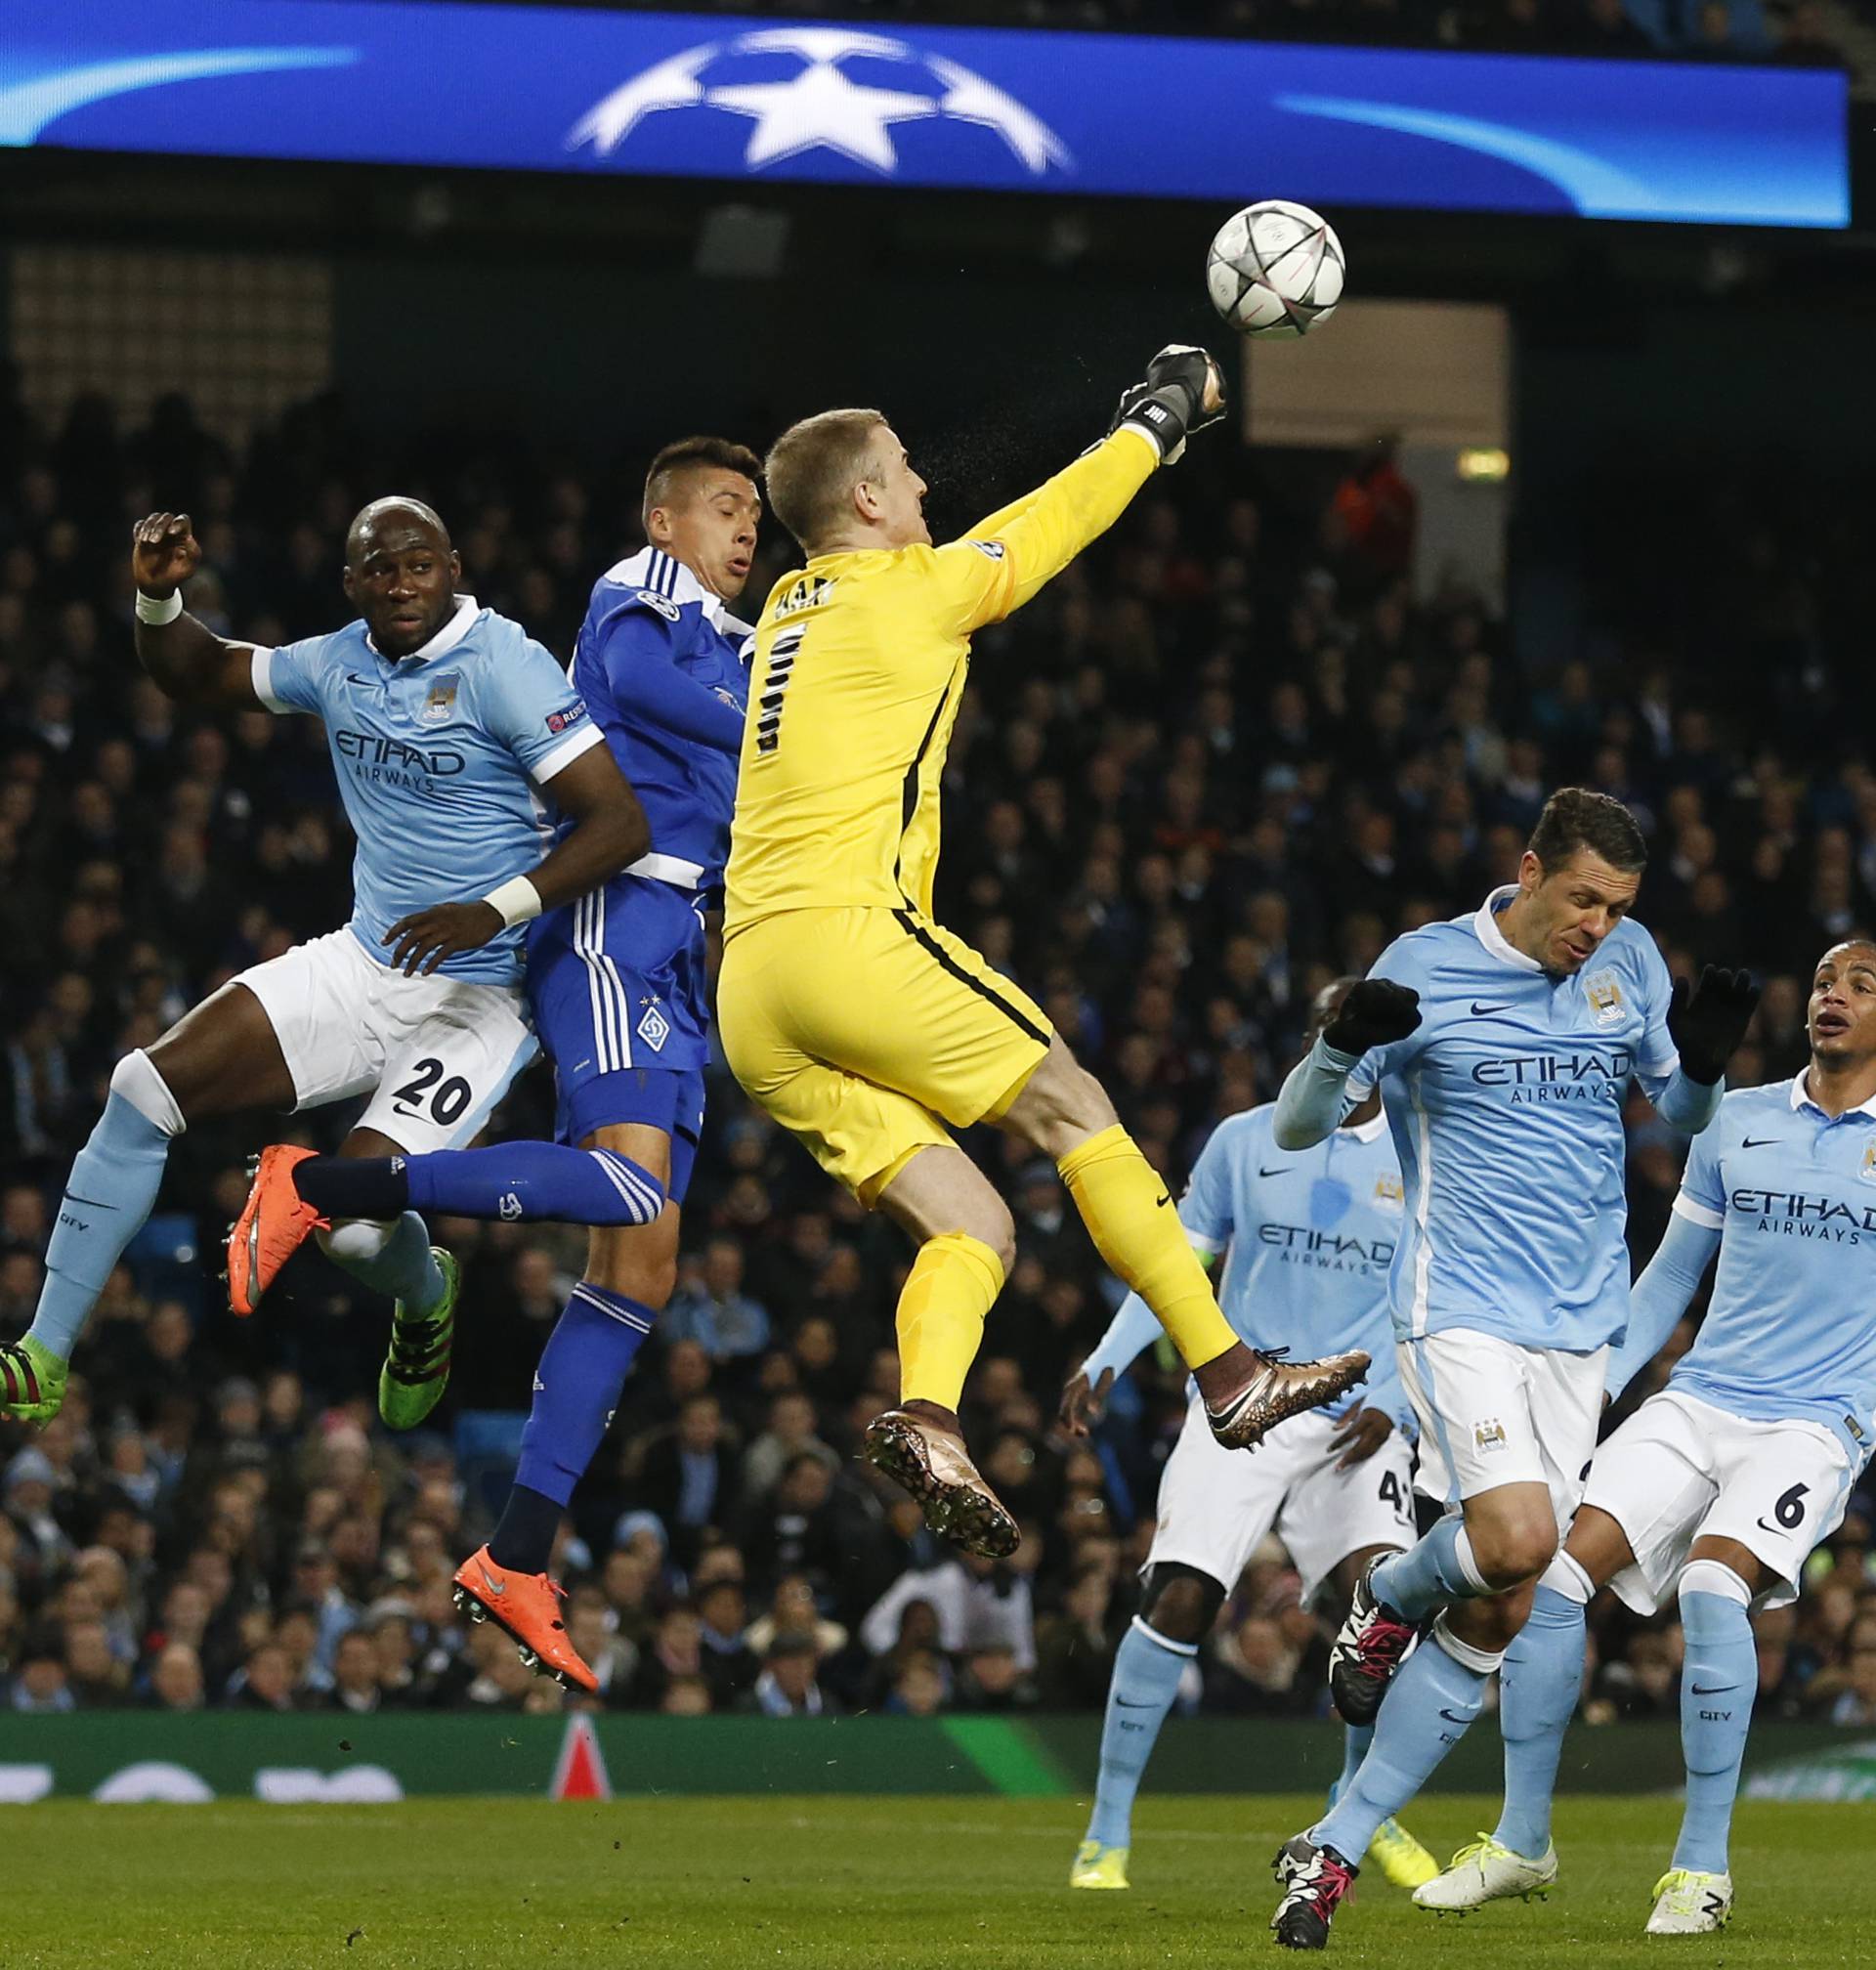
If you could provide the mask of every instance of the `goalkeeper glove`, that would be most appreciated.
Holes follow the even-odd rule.
[[[1109,434],[1127,424],[1145,431],[1157,444],[1164,463],[1174,463],[1182,455],[1188,435],[1222,418],[1225,399],[1222,377],[1215,361],[1205,350],[1185,345],[1168,345],[1148,364],[1144,380],[1123,392]]]
[[[1688,1079],[1708,1087],[1720,1081],[1729,1057],[1741,1042],[1760,999],[1760,989],[1745,969],[1728,969],[1707,965],[1691,989],[1685,979],[1675,979],[1665,1022],[1680,1055],[1680,1066]]]
[[[1386,979],[1363,979],[1352,986],[1322,1035],[1325,1045],[1340,1052],[1358,1056],[1375,1048],[1405,1038],[1423,1023],[1416,990]]]

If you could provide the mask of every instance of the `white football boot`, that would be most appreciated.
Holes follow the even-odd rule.
[[[1524,1901],[1544,1900],[1557,1876],[1558,1866],[1554,1844],[1535,1860],[1521,1856],[1489,1835],[1482,1834],[1474,1842],[1461,1849],[1444,1870],[1414,1892],[1413,1906],[1435,1912],[1464,1914],[1490,1902],[1514,1897]]]
[[[1644,1932],[1651,1936],[1690,1935],[1716,1933],[1726,1927],[1731,1915],[1733,1892],[1729,1873],[1716,1873],[1685,1869],[1672,1869],[1656,1883],[1654,1906]]]

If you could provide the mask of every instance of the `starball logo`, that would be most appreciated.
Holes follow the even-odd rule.
[[[686,49],[630,77],[596,105],[567,135],[568,150],[590,148],[602,158],[616,154],[647,117],[698,109],[746,118],[752,125],[742,161],[752,173],[817,150],[836,153],[887,178],[897,174],[901,159],[892,133],[897,126],[940,118],[992,132],[1032,177],[1072,169],[1075,160],[1055,133],[1021,103],[977,71],[890,36],[837,27],[792,26],[754,31]]]

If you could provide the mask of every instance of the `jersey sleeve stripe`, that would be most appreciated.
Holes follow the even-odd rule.
[[[1723,1230],[1725,1225],[1724,1213],[1691,1198],[1683,1190],[1677,1194],[1671,1207],[1674,1213],[1702,1227],[1712,1230]]]
[[[289,714],[294,707],[275,695],[272,687],[273,648],[255,647],[251,657],[251,682],[256,698],[270,711],[277,715]]]
[[[544,784],[563,770],[576,758],[603,741],[603,735],[597,725],[590,722],[576,728],[535,762],[532,776],[537,784]]]

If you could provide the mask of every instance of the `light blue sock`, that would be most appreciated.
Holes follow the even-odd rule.
[[[1394,1678],[1379,1712],[1367,1756],[1327,1816],[1308,1833],[1312,1842],[1332,1847],[1350,1863],[1358,1866],[1379,1825],[1407,1806],[1480,1711],[1490,1671],[1460,1664],[1439,1643],[1437,1630],[1415,1649]]]
[[[1681,1687],[1682,1735],[1687,1775],[1684,1814],[1673,1860],[1673,1866],[1716,1873],[1727,1871],[1729,1828],[1758,1679],[1757,1655],[1747,1602],[1731,1594],[1701,1591],[1711,1580],[1692,1576],[1731,1573],[1714,1562],[1695,1562],[1686,1568],[1678,1594],[1685,1646]]]
[[[1130,1847],[1131,1809],[1143,1773],[1187,1663],[1197,1654],[1196,1647],[1168,1641],[1135,1616],[1118,1649],[1111,1681],[1101,1743],[1097,1790],[1086,1837],[1109,1846]]]
[[[1344,1725],[1344,1756],[1343,1768],[1329,1790],[1328,1801],[1332,1808],[1352,1782],[1367,1754],[1374,1737],[1374,1725]]]
[[[1478,1597],[1490,1591],[1474,1564],[1462,1515],[1455,1513],[1444,1517],[1411,1548],[1380,1562],[1372,1576],[1373,1591],[1388,1606],[1413,1623],[1422,1622],[1454,1601]]]
[[[1552,1586],[1539,1584],[1527,1624],[1507,1649],[1501,1675],[1501,1731],[1504,1742],[1506,1785],[1504,1806],[1495,1837],[1514,1852],[1530,1859],[1542,1858],[1551,1844],[1552,1804],[1561,1746],[1581,1690],[1586,1645],[1586,1606]]]
[[[45,1278],[29,1335],[60,1358],[68,1360],[92,1308],[128,1244],[148,1221],[158,1194],[170,1139],[181,1128],[181,1113],[175,1112],[176,1129],[165,1131],[116,1090],[117,1075],[113,1075],[113,1087],[102,1117],[71,1168],[47,1251]],[[155,1081],[172,1112],[174,1106],[160,1081]],[[156,1077],[146,1061],[143,1068],[153,1081]]]
[[[442,1301],[446,1288],[443,1274],[433,1256],[427,1226],[418,1213],[405,1211],[387,1233],[384,1224],[369,1221],[345,1221],[320,1235],[320,1242],[329,1258],[372,1290],[404,1302],[406,1313],[424,1313]]]

